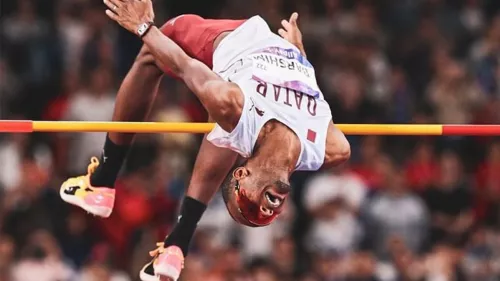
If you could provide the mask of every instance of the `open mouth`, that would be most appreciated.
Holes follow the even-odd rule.
[[[278,207],[283,203],[284,199],[284,198],[281,197],[268,191],[265,192],[265,197],[268,202],[271,206],[275,208]]]

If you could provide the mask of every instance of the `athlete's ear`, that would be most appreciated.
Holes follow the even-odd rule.
[[[248,169],[242,166],[237,168],[233,171],[233,176],[236,180],[240,180],[248,176],[250,173]]]

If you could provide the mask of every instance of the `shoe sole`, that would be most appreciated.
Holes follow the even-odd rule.
[[[60,192],[60,196],[62,200],[70,204],[77,206],[94,215],[100,217],[107,218],[111,215],[112,211],[112,209],[106,207],[92,206],[89,205],[85,203],[85,202],[82,198],[64,193],[63,189],[61,187]]]
[[[179,278],[180,274],[179,270],[178,270],[174,267],[170,265],[166,264],[167,265],[161,265],[157,267],[154,267],[156,276],[158,276],[160,281],[175,281]]]
[[[141,281],[160,281],[160,278],[157,276],[153,276],[149,274],[145,273],[145,271],[146,267],[150,264],[146,264],[141,270],[139,276]]]

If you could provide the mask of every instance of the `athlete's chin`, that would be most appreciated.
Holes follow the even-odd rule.
[[[239,214],[231,214],[231,216],[235,222],[236,222],[242,225],[255,228],[260,227],[264,227],[270,225],[276,218],[276,216],[259,218],[254,221],[250,221],[246,219],[243,217],[238,213]]]
[[[266,224],[256,224],[243,219],[244,220],[237,221],[238,223],[243,225],[246,226],[255,228],[259,227],[263,227],[268,225],[272,222],[270,222]]]
[[[240,222],[239,223],[246,226],[255,228],[268,226],[269,225],[274,221],[274,218],[270,220],[265,222],[255,223],[244,220]]]

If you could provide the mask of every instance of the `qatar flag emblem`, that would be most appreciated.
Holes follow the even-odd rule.
[[[308,129],[307,136],[307,140],[313,143],[315,142],[316,138],[316,132],[312,130]]]

